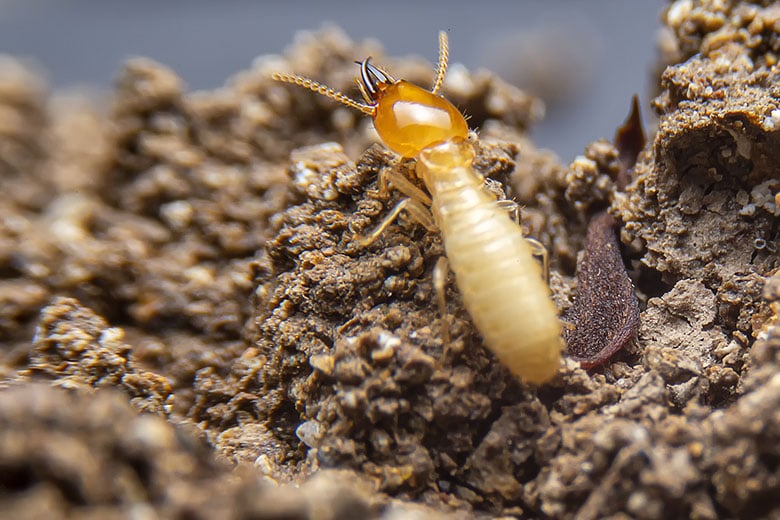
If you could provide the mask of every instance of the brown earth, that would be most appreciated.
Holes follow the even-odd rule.
[[[491,179],[490,188],[521,203],[523,226],[551,252],[550,283],[562,315],[576,306],[576,266],[590,218],[607,206],[615,219],[642,310],[637,340],[601,367],[588,372],[567,358],[554,381],[534,388],[512,377],[484,347],[461,303],[452,275],[446,288],[450,344],[445,352],[431,276],[443,249],[439,236],[402,217],[367,248],[356,245],[354,234],[372,229],[400,196],[376,192],[377,173],[384,168],[413,169],[378,145],[368,120],[326,99],[270,80],[271,71],[293,71],[348,91],[356,58],[371,54],[397,76],[428,85],[430,64],[382,57],[381,50],[332,31],[300,38],[284,57],[262,60],[215,92],[188,93],[175,73],[149,60],[130,61],[121,73],[108,112],[83,99],[51,93],[37,76],[16,60],[0,59],[0,450],[0,510],[18,518],[123,518],[392,518],[427,517],[612,518],[780,518],[780,279],[777,254],[780,177],[780,10],[774,2],[678,1],[667,8],[660,95],[653,104],[661,120],[621,190],[621,151],[606,141],[593,143],[568,167],[536,148],[523,134],[542,114],[539,102],[488,74],[452,70],[443,91],[480,129],[477,169]]]

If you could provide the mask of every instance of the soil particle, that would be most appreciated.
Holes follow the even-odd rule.
[[[28,368],[17,373],[21,381],[30,380],[51,379],[54,384],[67,388],[119,388],[127,393],[131,401],[138,409],[162,414],[172,397],[170,384],[165,378],[135,366],[131,359],[132,349],[124,340],[124,331],[117,327],[109,327],[105,320],[79,304],[77,300],[68,298],[57,298],[41,312],[28,363]]]
[[[15,518],[33,518],[37,515],[59,518],[101,516],[115,518],[132,513],[174,515],[215,507],[211,500],[222,501],[219,487],[202,485],[226,470],[213,461],[210,451],[204,444],[174,429],[162,419],[149,415],[136,415],[128,405],[126,397],[109,389],[93,394],[61,390],[41,385],[30,384],[0,393],[0,420],[3,439],[0,443],[3,463],[4,512]],[[229,484],[229,479],[223,479],[222,486]]]
[[[5,195],[3,199],[5,205],[30,209],[40,209],[47,199],[51,185],[41,167],[45,153],[45,136],[48,123],[44,102],[47,95],[47,86],[38,73],[30,66],[3,54],[0,58],[0,173],[0,188]]]
[[[424,507],[392,503],[382,517],[378,505],[370,499],[369,488],[354,475],[344,471],[323,471],[300,488],[271,486],[261,481],[250,467],[233,467],[215,459],[213,450],[187,428],[176,427],[156,416],[137,413],[128,406],[126,396],[107,388],[95,393],[58,389],[36,383],[0,392],[0,449],[3,513],[10,518],[123,518],[140,516],[145,518],[244,519],[284,518],[329,520],[333,519],[392,518],[400,514],[438,515]],[[323,507],[323,497],[327,497],[327,506]]]

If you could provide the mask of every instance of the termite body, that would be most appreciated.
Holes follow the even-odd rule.
[[[407,197],[364,243],[374,240],[403,208],[428,228],[440,230],[447,256],[465,307],[486,344],[504,365],[527,382],[544,383],[557,374],[562,347],[561,326],[540,266],[521,229],[483,186],[483,179],[473,168],[472,164],[476,154],[465,118],[449,101],[437,94],[443,80],[448,56],[446,33],[441,32],[436,83],[431,91],[402,80],[398,81],[365,60],[361,63],[361,77],[358,85],[367,103],[360,103],[311,80],[288,74],[275,74],[274,79],[298,84],[372,116],[377,133],[388,148],[404,157],[416,159],[415,173],[423,182],[430,197],[397,173],[389,173],[386,178]]]

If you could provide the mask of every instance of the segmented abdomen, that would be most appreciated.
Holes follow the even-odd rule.
[[[462,151],[462,142],[451,148],[451,154],[445,153],[450,143],[443,143],[437,152],[427,154],[424,150],[418,161],[418,167],[432,196],[434,213],[442,235],[449,264],[454,273],[465,306],[486,344],[507,367],[528,382],[539,383],[547,381],[557,372],[562,346],[560,323],[547,284],[543,281],[539,262],[533,258],[531,249],[522,234],[522,230],[482,187],[482,179],[473,171],[468,153]],[[463,155],[460,161],[455,153]]]

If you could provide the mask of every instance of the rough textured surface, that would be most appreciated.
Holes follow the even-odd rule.
[[[626,272],[616,235],[614,218],[605,211],[595,215],[589,224],[582,260],[578,265],[577,282],[577,292],[573,305],[562,319],[568,323],[563,332],[569,356],[586,368],[593,368],[604,364],[635,340],[640,324],[640,311],[634,287]]]
[[[542,114],[538,102],[489,75],[453,67],[443,90],[481,128],[477,168],[489,178],[487,188],[522,204],[522,224],[551,252],[550,284],[561,313],[572,307],[577,261],[590,217],[607,205],[615,218],[643,309],[638,337],[627,352],[589,374],[568,358],[553,382],[534,389],[511,377],[485,348],[463,309],[451,275],[447,285],[447,325],[453,342],[445,349],[431,269],[442,252],[440,237],[401,217],[369,247],[359,247],[351,238],[376,226],[399,196],[376,192],[377,173],[384,168],[413,169],[383,150],[367,121],[321,97],[269,81],[274,69],[307,75],[347,91],[354,73],[353,59],[371,54],[397,76],[428,85],[430,65],[387,58],[372,44],[354,44],[339,32],[302,36],[284,57],[262,59],[215,92],[188,94],[175,73],[146,59],[129,62],[119,77],[110,110],[103,112],[80,98],[51,96],[36,75],[14,60],[0,59],[0,356],[1,509],[22,517],[117,517],[125,515],[257,518],[549,517],[554,518],[776,518],[780,488],[780,277],[776,274],[780,120],[777,62],[780,14],[774,3],[680,0],[667,8],[666,70],[659,81],[659,130],[640,156],[624,192],[619,149],[605,141],[592,142],[569,167],[534,146],[523,133]]]
[[[3,514],[11,518],[156,518],[231,519],[314,518],[326,520],[341,518],[379,518],[366,485],[347,472],[323,472],[300,489],[274,487],[261,481],[254,470],[246,466],[235,468],[214,459],[212,449],[186,429],[174,427],[159,417],[138,414],[128,405],[125,396],[107,389],[97,393],[69,392],[41,385],[32,384],[0,392],[0,485],[3,490]],[[388,510],[415,512],[414,508],[395,503]],[[322,507],[323,496],[328,496],[328,507]]]

